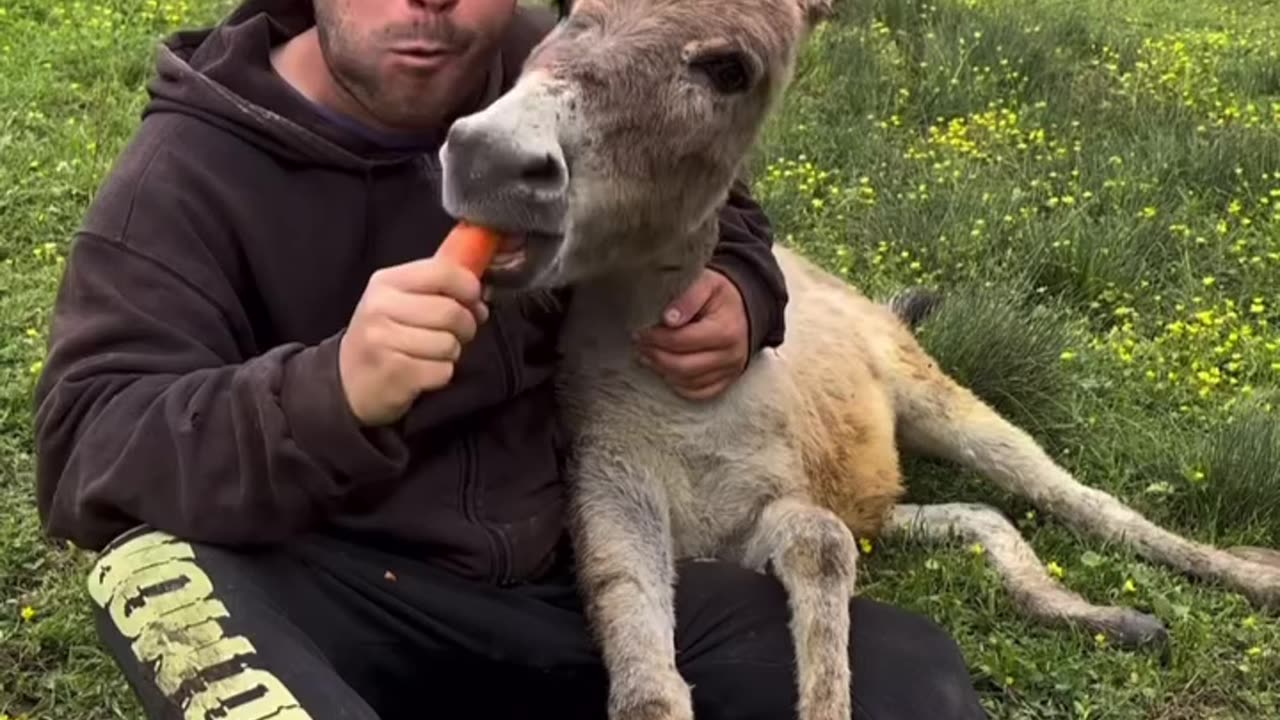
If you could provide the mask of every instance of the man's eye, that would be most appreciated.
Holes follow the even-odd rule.
[[[751,74],[747,63],[740,53],[729,52],[705,56],[694,60],[689,64],[694,71],[704,75],[716,91],[723,94],[732,94],[746,91],[752,84]]]

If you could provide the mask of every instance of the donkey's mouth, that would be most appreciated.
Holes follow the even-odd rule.
[[[517,289],[530,286],[555,258],[563,241],[563,235],[530,230],[504,230],[502,243],[485,271],[483,279],[486,284],[509,289]]]
[[[489,272],[500,272],[518,270],[527,260],[528,235],[524,233],[511,234],[506,232],[498,249],[487,268]]]

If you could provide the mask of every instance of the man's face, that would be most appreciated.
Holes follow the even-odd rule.
[[[483,82],[497,41],[513,15],[517,0],[314,0],[320,46],[336,82],[375,119],[385,126],[405,130],[427,130],[448,121],[463,103],[474,98]]]

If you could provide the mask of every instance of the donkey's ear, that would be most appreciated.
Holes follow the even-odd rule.
[[[834,4],[835,0],[798,0],[806,15],[808,21],[811,26],[817,25],[829,19],[834,13]]]

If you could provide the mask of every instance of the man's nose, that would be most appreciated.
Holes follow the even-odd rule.
[[[485,193],[546,200],[560,196],[566,189],[568,174],[563,152],[550,133],[523,133],[518,130],[491,127],[484,123],[463,119],[454,124],[447,135],[447,145],[451,163],[460,171],[457,176],[470,186]]]

